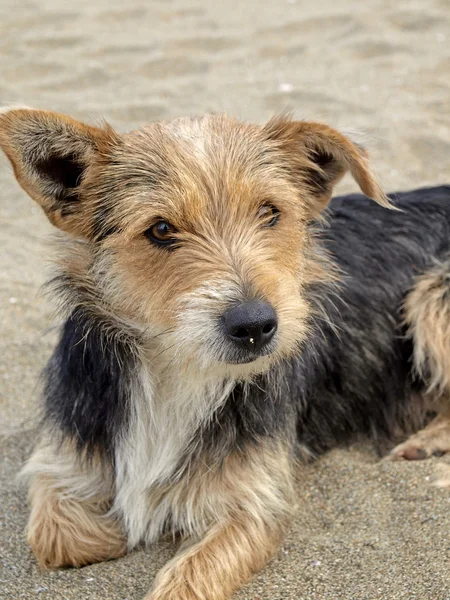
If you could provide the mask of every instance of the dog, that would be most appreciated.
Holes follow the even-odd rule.
[[[0,145],[10,160],[19,184],[42,207],[50,221],[61,230],[57,242],[58,269],[50,284],[64,316],[60,339],[45,371],[43,417],[39,443],[23,471],[29,479],[30,514],[27,537],[41,567],[79,566],[122,556],[130,549],[170,532],[182,536],[181,549],[157,576],[147,600],[225,600],[270,560],[280,544],[295,504],[294,478],[297,463],[364,433],[379,442],[406,428],[430,404],[437,415],[425,428],[392,450],[392,458],[415,459],[448,452],[450,441],[450,185],[385,196],[370,169],[367,151],[330,126],[278,116],[262,127],[219,115],[154,123],[123,135],[107,125],[90,126],[58,113],[16,107],[0,112]],[[349,171],[363,193],[331,199],[333,187]]]

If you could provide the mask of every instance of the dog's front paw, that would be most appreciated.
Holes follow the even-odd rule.
[[[229,583],[230,578],[234,573],[220,572],[220,564],[215,567],[215,556],[211,556],[200,544],[192,547],[192,550],[177,555],[159,571],[156,577],[153,588],[145,598],[145,600],[227,600],[231,597],[233,590]]]
[[[47,478],[37,478],[31,489],[32,509],[28,525],[28,541],[39,563],[42,568],[55,568],[69,566],[80,567],[89,564],[123,556],[127,549],[126,541],[117,522],[98,511],[96,506],[69,498],[57,490]]]
[[[99,519],[95,522],[86,519],[70,522],[65,514],[48,514],[41,518],[35,514],[30,521],[28,531],[28,541],[39,563],[42,568],[56,568],[70,566],[80,567],[89,564],[123,556],[127,550],[126,542],[116,525]]]

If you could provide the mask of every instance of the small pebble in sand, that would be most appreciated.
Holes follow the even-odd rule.
[[[287,93],[291,92],[293,89],[293,85],[289,83],[280,83],[278,87],[278,89],[280,92]]]

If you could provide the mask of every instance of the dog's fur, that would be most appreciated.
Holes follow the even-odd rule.
[[[26,467],[32,510],[27,534],[41,566],[81,565],[122,555],[127,549],[171,531],[186,538],[177,556],[158,574],[149,600],[224,600],[266,563],[277,548],[295,501],[293,485],[296,458],[316,455],[361,433],[380,441],[408,425],[428,398],[445,410],[429,427],[393,451],[393,457],[418,458],[450,450],[450,186],[393,195],[394,211],[370,171],[366,151],[326,125],[276,118],[261,128],[221,116],[157,123],[124,135],[108,127],[91,127],[52,112],[13,108],[0,113],[0,145],[10,159],[19,183],[43,208],[51,222],[65,232],[58,241],[59,271],[51,283],[66,316],[59,343],[46,369],[42,439]],[[263,353],[237,351],[224,336],[221,322],[224,311],[241,302],[261,299],[272,305],[278,317],[278,332]],[[172,247],[155,247],[146,233],[161,218],[176,227]],[[365,195],[336,198],[327,209],[334,184],[349,170]],[[276,209],[277,223],[268,222],[268,216]]]

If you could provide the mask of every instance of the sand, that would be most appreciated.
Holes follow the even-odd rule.
[[[450,181],[450,0],[324,0],[317,2],[298,0],[155,0],[151,1],[81,0],[65,4],[56,0],[2,0],[0,7],[0,103],[16,103],[59,110],[84,119],[106,118],[122,131],[154,119],[224,111],[247,120],[261,121],[286,108],[293,109],[298,117],[319,118],[343,129],[362,131],[383,185],[390,191]],[[368,445],[332,451],[298,476],[298,514],[281,549],[271,564],[235,597],[239,600],[450,600],[450,492],[431,485],[440,468],[450,465],[448,457],[412,464],[382,462]],[[55,341],[51,300],[38,293],[51,257],[45,243],[52,231],[43,215],[18,187],[4,158],[0,159],[0,376],[2,465],[0,487],[1,525],[0,598],[129,600],[141,598],[150,586],[155,573],[175,551],[169,540],[119,560],[81,569],[41,574],[25,542],[23,532],[27,517],[26,494],[14,477],[33,445],[38,375]],[[354,184],[346,180],[339,191],[354,190]]]

